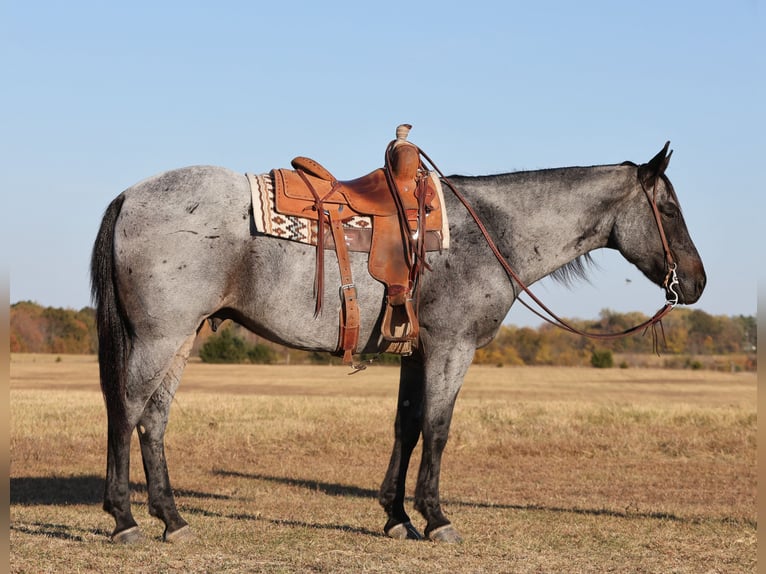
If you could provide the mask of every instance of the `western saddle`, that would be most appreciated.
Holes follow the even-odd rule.
[[[324,248],[333,248],[337,255],[341,281],[340,331],[337,352],[343,352],[344,363],[351,364],[359,340],[360,316],[356,290],[352,276],[349,255],[349,235],[344,231],[343,222],[355,216],[366,216],[372,220],[372,235],[369,247],[368,269],[370,274],[386,286],[385,309],[380,329],[382,337],[387,343],[383,351],[408,355],[418,343],[417,295],[420,273],[428,266],[425,259],[426,250],[442,249],[441,241],[433,241],[434,232],[440,232],[447,219],[443,215],[437,179],[425,169],[419,148],[406,139],[412,126],[405,124],[398,126],[395,139],[387,146],[384,166],[362,177],[348,181],[339,181],[315,160],[299,156],[290,163],[295,170],[277,169],[272,171],[275,193],[275,208],[278,213],[317,220],[317,250],[315,284],[316,302],[315,315],[321,311],[323,287]],[[325,233],[329,229],[332,241]]]

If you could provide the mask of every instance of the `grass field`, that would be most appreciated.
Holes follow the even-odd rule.
[[[390,455],[398,374],[394,368],[376,367],[349,377],[344,367],[282,367],[189,364],[173,408],[167,438],[168,459],[179,506],[198,536],[194,542],[177,546],[161,543],[162,523],[148,516],[142,468],[135,438],[132,473],[134,512],[148,540],[130,548],[109,543],[113,520],[100,509],[105,461],[105,418],[94,357],[13,355],[11,359],[11,441],[10,572],[591,572],[732,573],[756,571],[756,374],[655,370],[472,367],[459,398],[443,466],[441,489],[445,510],[467,541],[453,546],[390,540],[381,533],[385,518],[375,498]],[[409,493],[413,492],[417,459],[410,470]],[[414,523],[422,529],[424,521],[413,513]]]

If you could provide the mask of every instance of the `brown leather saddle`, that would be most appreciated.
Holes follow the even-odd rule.
[[[384,351],[408,354],[418,342],[419,328],[416,310],[418,280],[422,270],[426,267],[425,252],[442,248],[440,234],[446,221],[435,181],[421,161],[419,148],[406,140],[411,126],[405,124],[397,127],[397,139],[391,142],[386,151],[385,165],[362,177],[348,181],[339,181],[316,161],[299,156],[292,161],[293,170],[277,169],[272,171],[275,191],[275,209],[280,213],[318,221],[316,288],[316,314],[321,310],[323,286],[323,248],[333,248],[336,252],[340,269],[342,302],[338,351],[343,351],[344,362],[351,364],[358,342],[360,324],[357,300],[348,253],[349,234],[344,231],[343,222],[357,216],[370,217],[372,222],[372,235],[369,244],[368,271],[386,286],[385,310],[380,333],[389,344]]]

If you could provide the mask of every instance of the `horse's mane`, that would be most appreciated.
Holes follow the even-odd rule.
[[[586,253],[552,272],[550,275],[551,278],[567,287],[572,287],[575,281],[580,280],[589,280],[588,276],[588,272],[591,267],[596,265],[589,253]]]

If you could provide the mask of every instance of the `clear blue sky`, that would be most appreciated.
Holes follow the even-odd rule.
[[[90,251],[104,208],[121,190],[156,172],[192,164],[217,164],[245,173],[287,166],[294,155],[311,155],[345,179],[382,165],[383,150],[398,123],[413,123],[411,137],[448,173],[480,174],[571,165],[647,161],[669,139],[674,152],[668,173],[680,197],[690,230],[706,265],[709,287],[697,307],[714,314],[756,314],[757,281],[764,268],[762,221],[764,211],[766,7],[756,0],[605,2],[506,1],[278,2],[216,1],[48,2],[2,2],[0,28],[3,79],[0,151],[4,246],[10,281],[10,301],[32,300],[44,305],[79,308],[90,304],[88,269]],[[564,316],[591,318],[604,308],[652,313],[664,300],[660,291],[616,255],[598,252],[592,281],[567,290],[545,280],[536,288],[541,297]],[[507,319],[520,325],[539,322],[516,307]]]

